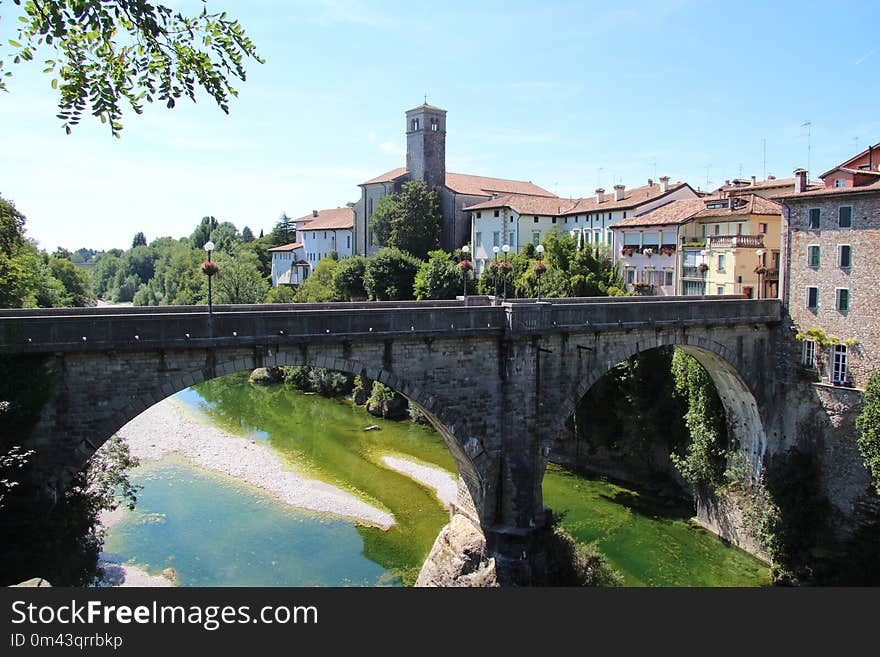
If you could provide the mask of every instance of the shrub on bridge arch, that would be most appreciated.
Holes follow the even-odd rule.
[[[866,467],[871,475],[872,484],[876,492],[880,495],[880,371],[874,371],[870,377],[862,401],[862,408],[856,420],[856,427],[858,431],[857,443]]]

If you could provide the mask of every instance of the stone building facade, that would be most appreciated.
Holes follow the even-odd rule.
[[[783,205],[783,251],[787,260],[783,269],[782,294],[794,325],[803,336],[810,329],[819,329],[802,342],[801,364],[814,372],[821,383],[863,388],[872,372],[880,369],[880,288],[877,281],[880,268],[880,181],[858,186],[835,186],[835,179],[828,178],[824,188],[805,191],[806,171],[798,170],[799,190],[779,198]]]

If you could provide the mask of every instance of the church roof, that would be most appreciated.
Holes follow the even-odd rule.
[[[298,232],[317,230],[350,229],[354,226],[354,212],[351,206],[331,209],[319,210],[316,216],[312,214],[307,215],[296,220]]]
[[[495,194],[516,194],[549,197],[555,197],[552,193],[530,182],[446,172],[445,187],[456,193],[477,196],[491,196]],[[399,167],[367,181],[360,185],[394,182],[404,178],[408,172],[405,167]]]
[[[406,111],[407,114],[414,111],[427,109],[441,112],[446,113],[447,111],[443,109],[429,104],[426,102],[416,107]]]

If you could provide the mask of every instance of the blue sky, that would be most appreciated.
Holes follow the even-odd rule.
[[[227,10],[241,20],[267,62],[252,64],[227,117],[206,96],[168,111],[161,105],[148,106],[143,116],[126,113],[122,139],[113,139],[103,124],[87,119],[67,137],[55,116],[57,99],[39,62],[13,68],[8,94],[0,95],[0,135],[6,155],[0,165],[0,193],[28,216],[27,232],[45,248],[126,248],[137,230],[149,237],[187,235],[205,214],[268,231],[283,210],[293,217],[358,199],[358,183],[404,163],[404,111],[424,100],[448,109],[447,166],[449,171],[530,180],[565,197],[591,195],[599,182],[608,189],[617,181],[633,187],[664,174],[706,189],[738,175],[763,177],[762,140],[766,139],[766,172],[783,178],[807,162],[807,121],[811,121],[812,169],[815,175],[880,139],[880,46],[875,30],[880,21],[880,2],[738,2],[442,2],[371,3],[337,0],[232,2],[209,0],[209,10]],[[14,29],[13,6],[3,3],[0,31],[4,45]],[[183,0],[167,4],[197,11],[199,3]]]

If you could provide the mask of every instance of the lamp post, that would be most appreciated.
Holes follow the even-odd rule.
[[[764,270],[763,257],[766,252],[762,249],[758,249],[756,252],[757,262],[756,273],[758,273],[758,282],[757,299],[762,299],[763,279]]]
[[[212,316],[212,276],[217,273],[218,269],[217,265],[211,260],[211,254],[215,247],[214,243],[211,241],[207,241],[203,247],[207,254],[207,259],[202,265],[202,269],[208,278],[208,303],[209,317]]]
[[[467,300],[467,271],[471,266],[469,258],[470,248],[466,243],[461,249],[464,255],[463,259],[459,264],[462,272],[463,290],[463,296],[466,306]]]
[[[494,256],[493,263],[492,267],[494,276],[493,278],[494,286],[494,295],[497,304],[497,289],[498,267],[499,269],[498,259],[499,247],[496,245],[492,248]]]
[[[537,258],[537,262],[535,266],[535,270],[537,281],[537,292],[536,301],[540,303],[541,287],[541,276],[544,270],[543,260],[544,246],[540,244],[536,246]]]
[[[501,265],[503,272],[503,300],[506,301],[506,292],[507,274],[507,270],[508,264],[507,255],[510,250],[510,246],[508,244],[504,244],[502,247],[503,254],[504,253],[502,265]]]

